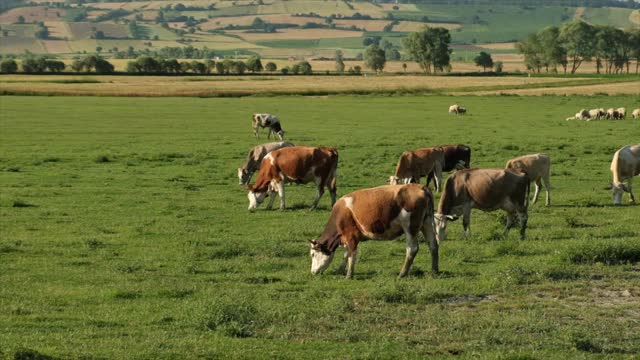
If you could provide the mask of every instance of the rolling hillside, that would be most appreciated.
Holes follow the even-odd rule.
[[[87,52],[100,52],[110,57],[131,47],[139,51],[188,46],[211,49],[218,54],[254,54],[274,58],[309,57],[331,57],[336,49],[342,49],[347,57],[355,57],[364,50],[366,37],[380,37],[400,49],[402,39],[408,32],[415,31],[426,25],[446,27],[451,31],[454,44],[453,59],[466,60],[477,51],[476,44],[511,43],[548,25],[558,25],[576,18],[595,24],[607,24],[623,28],[640,27],[640,11],[628,8],[599,8],[556,6],[492,5],[394,4],[381,4],[366,2],[297,0],[214,1],[190,0],[110,2],[93,2],[82,4],[70,4],[62,0],[24,0],[21,5],[0,13],[0,54],[46,53],[67,57]],[[495,53],[514,53],[513,45],[491,50]],[[41,25],[47,28],[49,36],[37,38],[35,34]]]

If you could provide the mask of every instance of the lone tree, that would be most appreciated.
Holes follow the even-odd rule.
[[[270,62],[265,65],[265,70],[271,73],[275,72],[277,69],[277,65],[274,63],[272,62]]]
[[[16,73],[18,69],[18,65],[15,60],[11,59],[5,59],[7,60],[3,60],[0,64],[0,72],[8,74]]]
[[[494,63],[492,58],[490,54],[486,52],[482,51],[479,55],[474,58],[474,63],[478,66],[482,66],[484,72],[488,68],[492,68]]]
[[[438,27],[432,28],[426,27],[421,31],[412,33],[402,41],[408,55],[417,62],[424,72],[428,73],[442,71],[450,68],[450,55],[452,51],[449,47],[451,40],[451,35],[447,29]]]
[[[341,50],[336,50],[335,55],[336,60],[335,61],[335,68],[336,72],[340,74],[344,73],[345,65],[343,60],[343,54]]]
[[[247,69],[253,73],[257,72],[261,72],[263,70],[263,66],[259,57],[253,56],[246,60]]]
[[[568,57],[571,62],[571,74],[574,74],[581,65],[583,61],[590,61],[595,54],[595,46],[596,42],[594,40],[596,33],[594,27],[581,21],[576,21],[572,22],[566,23],[560,28],[559,40],[564,42]]]
[[[368,46],[365,52],[364,56],[365,66],[377,72],[381,72],[385,66],[386,60],[385,51],[376,44],[371,44],[373,45]]]

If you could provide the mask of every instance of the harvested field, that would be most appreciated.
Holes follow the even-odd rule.
[[[130,35],[128,27],[125,25],[110,23],[100,23],[78,22],[71,22],[73,23],[68,23],[71,33],[74,39],[88,39],[93,33],[93,28],[100,31],[103,31],[106,37],[121,39],[128,38]]]
[[[333,38],[342,38],[361,37],[364,32],[356,31],[337,30],[329,29],[281,29],[274,33],[252,33],[238,30],[228,31],[228,33],[235,34],[248,41],[280,40],[295,40],[310,39]]]
[[[247,26],[252,24],[254,20],[258,17],[268,23],[283,24],[290,24],[303,25],[307,23],[324,23],[323,19],[311,17],[303,17],[281,14],[277,15],[263,15],[257,16],[253,15],[247,16],[222,17],[210,19],[210,20],[200,25],[201,29],[206,30],[222,28],[228,25]]]
[[[92,11],[87,11],[87,19],[91,20],[95,20],[97,17],[105,14],[109,12],[109,10],[90,10]]]
[[[22,54],[26,51],[29,51],[33,53],[42,53],[46,50],[43,46],[41,41],[31,37],[11,36],[6,37],[0,37],[0,53],[5,54]]]
[[[72,37],[71,33],[68,26],[66,22],[58,21],[48,21],[44,23],[48,29],[50,37],[60,39],[67,39]]]
[[[384,3],[379,5],[386,11],[411,11],[418,12],[420,11],[415,4],[398,4],[388,3]],[[397,8],[397,10],[395,9],[393,8]]]
[[[484,44],[480,44],[476,45],[477,47],[485,49],[494,50],[515,50],[515,43],[513,42],[509,42],[507,43],[502,43]]]
[[[482,91],[474,92],[474,94],[481,95],[504,94],[523,95],[561,95],[565,96],[572,95],[584,95],[603,94],[614,95],[635,94],[640,95],[640,81],[631,82],[617,83],[578,86],[545,88],[527,89],[513,89],[494,91]],[[458,93],[454,93],[454,95],[470,94],[463,92]]]
[[[538,86],[542,84],[558,84],[564,82],[591,84],[601,82],[597,79],[529,78],[525,77],[485,77],[407,76],[358,76],[349,78],[334,76],[320,76],[312,78],[301,76],[274,77],[262,76],[189,77],[123,76],[112,76],[98,78],[105,81],[98,83],[78,83],[62,84],[46,82],[51,80],[82,79],[87,77],[72,76],[28,76],[12,75],[3,77],[0,83],[0,91],[8,93],[35,94],[44,94],[138,96],[185,96],[256,95],[268,93],[279,94],[306,94],[402,91],[446,92],[471,88],[480,92],[484,86],[488,90]]]
[[[16,23],[19,17],[23,15],[25,22],[29,23],[43,21],[59,21],[63,19],[67,12],[63,9],[57,8],[51,8],[44,6],[35,6],[33,7],[23,7],[15,8],[1,14],[0,15],[0,23]]]
[[[52,54],[65,54],[72,53],[72,51],[68,41],[64,40],[43,40],[42,42],[45,49],[47,53]]]
[[[450,30],[462,27],[460,24],[450,23],[428,23],[413,21],[399,21],[401,22],[393,27],[393,31],[400,32],[411,32],[420,31],[424,26],[435,27],[440,27],[445,28]]]

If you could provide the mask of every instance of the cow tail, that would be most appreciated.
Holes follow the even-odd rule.
[[[528,178],[524,179],[526,180],[526,194],[524,204],[525,209],[527,209],[529,207],[530,191],[530,185],[531,183]]]
[[[331,157],[333,161],[331,173],[332,173],[331,184],[330,182],[331,189],[335,190],[337,187],[337,170],[339,157],[338,153],[336,149],[332,149],[331,152]]]

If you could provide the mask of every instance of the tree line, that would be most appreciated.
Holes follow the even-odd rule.
[[[266,71],[273,74],[279,69],[275,63],[269,62],[264,65],[259,57],[255,56],[251,57],[245,61],[226,59],[216,61],[209,59],[201,62],[196,60],[182,62],[175,59],[162,58],[143,55],[134,60],[127,63],[125,72],[137,74],[186,74],[190,73],[203,75],[216,73],[220,75],[241,75],[248,72],[255,73]],[[74,72],[94,72],[98,74],[109,74],[114,73],[114,65],[98,55],[89,55],[81,59],[75,59],[68,65],[61,61],[44,57],[32,57],[23,59],[20,64],[13,58],[4,59],[0,63],[0,72],[7,74],[22,72],[29,74],[60,73],[67,69]],[[312,65],[306,61],[301,61],[295,64],[280,69],[280,74],[285,75],[309,75],[313,73]]]
[[[526,67],[533,72],[540,73],[543,69],[547,72],[558,72],[558,67],[562,67],[562,72],[574,74],[585,61],[595,61],[597,73],[601,73],[602,69],[606,73],[621,73],[626,70],[628,74],[631,61],[636,61],[635,71],[637,74],[640,60],[640,28],[626,31],[610,26],[591,25],[582,21],[567,22],[560,27],[550,26],[530,35],[524,40],[515,45],[519,53],[523,54]]]

